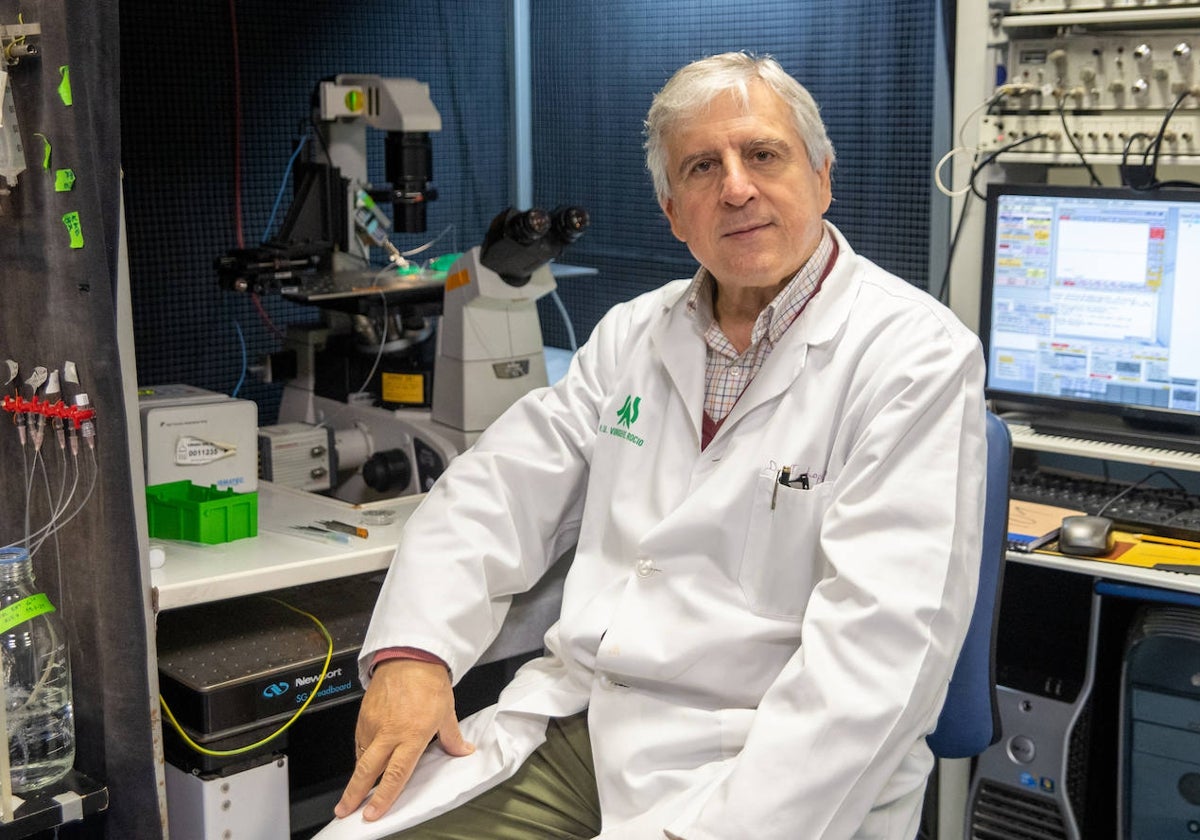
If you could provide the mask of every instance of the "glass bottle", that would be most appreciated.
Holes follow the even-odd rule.
[[[65,630],[46,595],[36,589],[30,555],[23,547],[0,548],[0,662],[12,789],[18,793],[29,793],[61,779],[74,765],[75,739],[70,668]]]

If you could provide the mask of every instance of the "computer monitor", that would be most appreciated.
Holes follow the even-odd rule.
[[[991,184],[987,194],[981,328],[987,363],[986,394],[1000,406],[1029,409],[1034,430],[1052,434],[1200,452],[1200,190],[1134,190],[1116,188]]]

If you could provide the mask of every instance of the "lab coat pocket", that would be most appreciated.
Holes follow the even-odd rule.
[[[754,501],[738,577],[739,583],[748,604],[755,613],[769,617],[796,620],[802,618],[813,585],[819,532],[828,497],[827,485],[821,484],[807,490],[779,484],[773,469],[761,473],[755,485]]]

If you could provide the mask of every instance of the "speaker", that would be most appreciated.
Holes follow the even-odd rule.
[[[1083,825],[1087,811],[1088,763],[1100,605],[1091,576],[1011,561],[1006,567],[999,611],[996,646],[997,699],[1000,713],[1002,738],[976,759],[968,795],[965,836],[971,840],[1084,840]]]
[[[1200,610],[1185,607],[1156,605],[1143,608],[1131,629],[1122,669],[1120,778],[1119,812],[1123,838],[1133,840],[1193,840],[1200,835]]]

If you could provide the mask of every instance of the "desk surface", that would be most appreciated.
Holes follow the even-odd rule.
[[[1007,560],[1034,565],[1059,569],[1114,581],[1118,581],[1184,592],[1200,594],[1200,574],[1193,574],[1152,569],[1099,560],[1086,559],[1039,552],[1027,553],[1009,551],[1007,555]]]
[[[1014,448],[1040,451],[1089,458],[1200,472],[1200,453],[1183,452],[1153,447],[1085,440],[1038,433],[1019,415],[1006,415],[1004,419],[1011,433]],[[1200,574],[1166,571],[1106,561],[1035,552],[1027,553],[1010,551],[1007,556],[1012,561],[1050,567],[1106,579],[1200,594]]]
[[[398,545],[405,522],[424,497],[418,494],[360,506],[266,482],[259,482],[258,536],[215,545],[153,539],[151,543],[164,548],[165,558],[162,568],[152,569],[151,576],[158,610],[163,610],[386,569]],[[362,511],[371,509],[395,509],[396,517],[392,525],[369,527],[367,540],[351,536],[344,545],[289,531],[290,525],[303,525],[333,519],[359,525]]]
[[[205,545],[169,540],[151,540],[165,549],[163,567],[150,570],[158,610],[166,610],[387,569],[398,545],[406,522],[425,496],[415,495],[358,505],[260,481],[259,488],[259,536],[216,545]],[[563,582],[570,561],[561,559],[530,591],[514,597],[500,634],[479,660],[486,663],[541,650],[544,633],[559,615]],[[363,510],[394,509],[396,521],[386,526],[369,526],[367,539],[352,537],[344,544],[289,532],[288,526],[333,519],[359,525]]]

